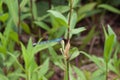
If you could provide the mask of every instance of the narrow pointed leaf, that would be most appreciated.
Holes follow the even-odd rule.
[[[104,57],[105,61],[107,61],[108,62],[111,57],[112,52],[113,48],[114,40],[114,35],[112,35],[108,36],[108,37],[105,41],[104,53]]]
[[[106,4],[102,4],[98,5],[98,8],[102,8],[112,12],[115,13],[120,14],[120,10],[116,8],[113,7],[113,6]]]
[[[39,21],[40,22],[36,21],[34,23],[40,27],[46,30],[47,31],[51,30],[50,29],[48,25],[43,22]]]
[[[79,28],[76,28],[71,30],[72,35],[73,34],[77,34],[85,30],[87,30],[83,27]]]
[[[51,10],[48,10],[48,12],[52,14],[56,19],[59,23],[67,27],[68,25],[67,24],[67,20],[60,12]]]

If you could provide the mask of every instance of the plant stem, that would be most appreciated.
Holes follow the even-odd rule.
[[[65,75],[64,80],[69,80],[69,61],[67,60],[65,60],[65,64],[66,66],[65,71]]]
[[[34,20],[33,9],[33,0],[30,0],[30,10],[32,18],[31,19],[31,25],[33,29],[34,27],[34,22],[33,24]]]
[[[26,76],[26,80],[29,80],[29,76],[27,71]]]
[[[106,80],[108,80],[108,76],[107,78],[108,72],[108,60],[106,63],[106,73],[105,71]]]
[[[70,0],[70,11],[68,19],[68,30],[67,43],[66,47],[68,47],[70,48],[70,45],[69,46],[67,45],[70,44],[70,28],[70,24],[72,12],[72,6],[73,0]],[[69,80],[69,55],[69,51],[67,51],[68,53],[66,53],[66,57],[65,62],[66,64],[65,77],[64,79],[67,80]],[[68,48],[68,50],[69,50],[69,49]],[[64,54],[65,54],[65,53],[64,52]]]
[[[69,80],[69,60],[67,60],[67,69],[66,74],[68,78],[67,80]]]
[[[29,71],[30,70],[25,70],[27,71],[26,74],[27,78],[26,76],[26,80],[31,80],[31,76],[29,75],[31,75]]]
[[[51,0],[48,0],[49,9],[51,9]]]
[[[100,17],[100,24],[104,24],[105,22],[104,23],[104,18],[106,11],[104,10]]]
[[[18,34],[20,37],[20,11],[21,13],[20,6],[20,0],[18,0]]]
[[[72,6],[73,0],[70,0],[70,11],[68,21],[68,40],[70,40],[70,24],[72,12]]]

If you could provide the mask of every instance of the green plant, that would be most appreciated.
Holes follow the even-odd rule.
[[[50,64],[50,60],[62,70],[64,71],[64,80],[103,80],[107,80],[107,76],[109,72],[109,71],[113,71],[117,75],[116,79],[119,79],[120,75],[119,76],[120,72],[119,68],[120,66],[120,61],[118,57],[117,56],[119,51],[119,47],[116,42],[116,36],[112,29],[108,25],[108,30],[104,29],[105,37],[104,51],[103,58],[101,57],[97,57],[78,50],[78,47],[74,47],[71,43],[71,39],[74,35],[78,35],[83,31],[86,29],[84,27],[80,27],[78,26],[80,22],[81,21],[87,19],[93,20],[92,23],[95,24],[94,20],[97,15],[94,15],[100,13],[101,19],[97,19],[102,21],[103,19],[103,15],[104,17],[106,12],[105,10],[109,11],[113,13],[120,14],[120,10],[114,7],[118,5],[120,3],[114,4],[110,4],[115,1],[91,0],[90,1],[86,0],[87,1],[79,0],[66,0],[68,1],[62,0],[64,1],[58,0],[60,1],[54,0],[49,0],[45,2],[44,0],[0,0],[0,80],[16,80],[20,79],[33,80],[49,80],[49,79],[53,73],[49,67],[50,66],[55,66],[52,64]],[[85,55],[98,66],[98,69],[92,73],[88,71],[79,69],[78,67],[74,66],[74,59],[81,53]],[[62,36],[63,40],[65,39],[66,40],[61,42],[61,47],[63,48],[60,48],[62,55],[56,54],[60,51],[56,50],[60,45],[55,48],[51,47],[57,44],[57,42],[50,42],[43,44],[39,44],[33,45],[31,39],[29,39],[27,46],[26,48],[24,42],[24,40],[20,40],[24,38],[27,39],[29,35],[30,36],[34,38],[34,41],[39,38],[43,38],[44,34],[42,33],[45,33],[45,37],[48,37],[48,39],[59,38]],[[97,25],[93,25],[94,27],[91,29],[86,37],[81,39],[83,43],[79,48],[84,49],[87,44],[97,33],[95,28],[96,26]],[[49,49],[50,57],[47,53],[47,47]],[[19,43],[20,44],[22,49],[20,52]],[[119,2],[119,0],[115,0],[118,2]],[[26,34],[27,32],[27,36],[26,38]],[[113,52],[113,56],[112,58],[112,54]],[[39,63],[38,61],[40,61],[40,65]],[[63,4],[61,5],[58,4]],[[41,60],[46,60],[44,61]]]
[[[49,11],[59,24],[65,26],[66,28],[65,39],[67,39],[66,46],[63,40],[61,43],[62,45],[61,51],[63,56],[64,62],[61,62],[60,60],[59,64],[61,64],[65,67],[64,68],[62,67],[60,68],[64,69],[64,74],[65,72],[64,79],[65,80],[70,80],[69,74],[70,76],[69,72],[69,70],[70,62],[71,58],[74,58],[78,56],[79,55],[79,51],[75,49],[75,54],[74,51],[73,52],[74,53],[73,56],[69,54],[72,52],[71,49],[72,50],[71,48],[70,50],[70,41],[71,37],[75,34],[77,34],[85,30],[85,28],[83,27],[79,28],[75,28],[75,26],[77,22],[77,16],[76,12],[71,8],[73,8],[73,4],[77,2],[76,1],[70,0],[69,3],[70,11],[68,15],[68,19],[64,17],[61,13],[57,11],[49,10]],[[54,54],[53,56],[55,56]],[[52,52],[51,53],[52,55]]]
[[[11,76],[12,78],[14,74],[15,75],[17,76],[12,80],[16,80],[18,76],[18,75],[15,74],[18,73],[21,71],[15,67],[14,60],[13,61],[12,57],[9,56],[8,53],[9,52],[13,53],[17,58],[19,55],[19,53],[13,50],[16,50],[14,49],[15,45],[15,43],[19,43],[18,36],[18,34],[14,31],[13,30],[12,25],[12,21],[11,20],[7,22],[6,28],[4,32],[2,32],[4,33],[0,32],[0,61],[1,59],[0,66],[0,73],[1,79],[5,79],[6,80],[10,79],[11,80]],[[17,69],[13,71],[12,68],[15,69]]]
[[[65,23],[59,20],[58,19],[57,15],[55,14],[58,12],[63,13],[61,14],[66,15],[67,15],[68,12],[69,14],[70,7],[65,5],[63,6],[55,5],[57,6],[52,5],[54,6],[50,9],[54,10],[52,11],[50,10],[47,11],[50,12],[42,17],[44,17],[44,21],[42,18],[37,18],[35,22],[34,23],[38,26],[47,31],[47,32],[50,36],[50,38],[56,38],[56,37],[58,38],[62,36],[63,36],[66,31],[66,27],[64,26],[67,26]],[[85,5],[78,4],[80,3],[80,0],[75,0],[72,7],[74,10],[72,14],[72,17],[74,17],[74,20],[72,21],[71,22],[75,21],[73,22],[76,22],[72,24],[73,28],[72,26],[73,29],[76,25],[77,23],[78,22],[86,18],[87,17],[91,16],[98,13],[100,11],[96,10],[98,11],[93,11],[96,5],[96,3],[92,2],[94,3],[89,3]],[[51,23],[51,26],[47,24],[45,23]],[[48,19],[48,16],[50,16],[50,19]],[[51,15],[51,13],[53,14],[55,15]],[[53,12],[56,11],[58,11],[56,12]]]
[[[113,57],[111,61],[111,64],[109,66],[110,70],[114,72],[117,76],[116,76],[115,80],[119,79],[120,77],[119,72],[120,74],[119,66],[120,68],[120,59],[118,58],[119,52],[119,43],[117,42],[115,46],[115,49]]]
[[[103,73],[100,73],[105,75],[101,75],[101,78],[99,79],[103,78],[101,79],[107,80],[109,70],[111,70],[110,67],[111,65],[112,67],[112,61],[111,63],[112,57],[112,55],[114,47],[116,43],[116,35],[115,34],[109,25],[108,26],[108,32],[106,31],[104,27],[103,28],[105,36],[104,52],[103,54],[104,58],[99,58],[95,56],[91,56],[88,54],[84,52],[80,52],[83,53],[85,55],[97,65],[102,72]],[[99,75],[100,76],[99,72],[97,75]]]
[[[120,10],[110,5],[106,4],[102,4],[98,5],[98,8],[102,8],[112,12],[118,14],[120,14]]]
[[[108,28],[108,34],[105,30],[104,28],[105,37],[105,41],[104,52],[104,58],[106,65],[106,80],[107,80],[108,67],[108,63],[110,60],[112,55],[113,49],[114,45],[115,47],[116,41],[116,35],[115,34],[110,27],[109,25]]]
[[[40,79],[47,80],[46,76],[45,78],[45,75],[47,72],[49,68],[49,59],[48,57],[44,63],[42,63],[44,64],[39,66],[36,62],[35,59],[35,54],[39,51],[40,51],[49,47],[57,44],[57,42],[45,44],[41,44],[39,45],[33,46],[31,39],[30,39],[28,43],[27,48],[25,48],[25,47],[21,42],[22,51],[22,55],[24,62],[24,66],[18,61],[16,56],[9,52],[9,55],[11,55],[11,57],[15,60],[18,65],[17,66],[23,71],[21,72],[25,72],[23,74],[25,79],[28,80],[35,80],[33,79],[38,80]]]
[[[51,47],[50,46],[49,50],[51,57],[52,62],[57,66],[64,71],[68,70],[67,69],[67,65],[66,67],[67,63],[66,61],[65,58],[66,60],[66,56],[67,55],[63,54],[63,49],[62,51],[62,55],[58,55],[56,51]],[[69,62],[75,59],[79,54],[79,50],[75,47],[71,49],[70,49],[69,54],[70,58],[69,56]],[[73,80],[74,77],[74,80],[76,80],[73,75],[73,72],[70,70],[74,68],[72,67],[70,67],[70,66],[74,66],[73,65],[69,63],[69,67],[69,69],[68,73],[64,75],[64,80],[68,80],[68,76],[69,76],[69,80]],[[63,44],[62,43],[62,45],[63,45]],[[79,80],[79,79],[78,78],[78,80]]]

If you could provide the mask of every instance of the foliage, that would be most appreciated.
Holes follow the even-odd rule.
[[[117,46],[116,45],[117,39],[116,41],[116,36],[114,32],[108,24],[108,34],[104,27],[103,28],[105,36],[104,52],[103,58],[95,57],[97,56],[92,56],[86,53],[81,51],[81,53],[88,57],[89,59],[95,63],[102,72],[101,74],[96,74],[100,76],[101,76],[100,79],[107,80],[107,77],[110,70],[111,70],[116,73],[120,73],[117,71],[116,70],[118,69],[115,69],[115,66],[112,64],[117,64],[116,68],[118,65],[119,67],[119,61],[116,62],[118,63],[116,63],[113,61],[117,59],[117,55],[118,49],[117,47],[116,50],[114,54],[114,57],[113,58],[111,57],[113,52],[113,47]],[[105,75],[100,75],[103,74]],[[105,78],[102,78],[103,77]]]
[[[102,18],[99,22],[101,23],[102,20],[104,20],[103,15],[104,17],[106,12],[110,13],[109,12],[120,15],[120,10],[118,9],[120,2],[120,0],[110,0],[112,1],[106,0],[85,0],[87,1],[79,0],[47,0],[49,1],[41,0],[0,0],[0,80],[23,80],[21,79],[29,80],[48,80],[52,77],[55,72],[53,68],[50,66],[56,66],[62,71],[64,71],[64,80],[107,80],[107,76],[110,71],[114,72],[117,75],[116,80],[120,78],[120,59],[118,58],[119,48],[120,48],[119,43],[117,40],[117,37],[115,33],[109,25],[108,24],[107,31],[103,25],[103,29],[105,36],[105,41],[104,46],[103,57],[99,57],[92,55],[89,54],[83,51],[79,51],[84,49],[89,41],[97,34],[99,34],[96,30],[96,25],[91,25],[93,26],[85,37],[85,38],[80,39],[82,40],[82,45],[78,47],[72,45],[71,42],[74,36],[78,36],[78,34],[81,38],[81,33],[87,29],[87,28],[82,26],[81,28],[79,25],[80,21],[83,21],[90,18],[91,20],[90,24],[96,24],[94,20],[96,16]],[[84,70],[79,69],[78,67],[74,65],[75,61],[76,58],[82,55],[79,54],[83,54],[86,56],[98,66],[98,69],[93,72],[91,72]],[[63,39],[62,41],[58,42],[53,41],[49,41],[49,40],[57,38]],[[35,42],[37,39],[41,39],[37,43],[33,43],[32,40]],[[47,43],[45,42],[44,41],[42,45],[42,40],[46,40],[46,38],[48,39]]]

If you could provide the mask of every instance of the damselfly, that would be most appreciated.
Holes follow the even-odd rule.
[[[57,38],[55,39],[46,41],[42,41],[37,43],[33,43],[33,46],[37,45],[50,43],[55,42],[60,42],[60,41],[64,39],[62,38]]]

